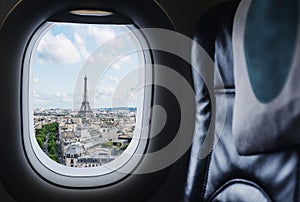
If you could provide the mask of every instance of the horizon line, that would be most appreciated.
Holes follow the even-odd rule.
[[[118,107],[103,107],[93,108],[92,110],[102,109],[115,108],[138,108],[135,106],[122,106]],[[75,110],[72,108],[57,107],[56,108],[48,107],[50,108],[46,107],[39,107],[35,108],[32,109],[70,109],[75,111],[77,110],[78,112],[79,108]]]

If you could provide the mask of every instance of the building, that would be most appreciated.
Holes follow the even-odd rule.
[[[76,167],[80,168],[89,167],[96,167],[101,166],[101,162],[100,158],[97,158],[89,156],[83,156],[78,158]]]
[[[84,148],[82,147],[84,146],[74,145],[70,145],[65,151],[65,162],[66,166],[73,167],[77,167],[77,162],[78,158],[82,156],[85,152]]]

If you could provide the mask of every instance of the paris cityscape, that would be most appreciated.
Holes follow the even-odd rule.
[[[136,117],[136,107],[130,107],[104,108],[91,109],[87,95],[87,75],[84,78],[84,89],[83,100],[79,111],[75,111],[71,109],[62,109],[58,108],[50,109],[34,109],[34,131],[37,142],[46,155],[53,160],[65,166],[78,168],[95,167],[111,162],[123,153],[131,141],[135,129]]]

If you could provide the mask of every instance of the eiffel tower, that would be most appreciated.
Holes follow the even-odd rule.
[[[90,107],[89,100],[88,102],[87,89],[87,77],[85,74],[84,81],[84,91],[83,100],[79,111],[77,115],[79,117],[85,118],[90,117],[94,116],[93,115],[93,112]]]

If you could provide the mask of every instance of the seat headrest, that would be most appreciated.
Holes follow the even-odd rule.
[[[300,79],[298,78],[300,74],[300,51],[299,0],[291,0],[287,1],[275,0],[243,0],[240,4],[235,16],[233,31],[234,76],[235,77],[236,93],[233,122],[233,133],[237,149],[240,154],[253,154],[297,146],[300,142],[300,106]]]
[[[226,1],[211,9],[204,15],[201,18],[198,22],[194,35],[193,40],[202,47],[209,55],[214,62],[214,66],[217,70],[221,78],[222,82],[215,78],[213,84],[214,88],[222,88],[220,87],[230,88],[234,86],[233,69],[232,37],[232,27],[233,17],[236,9],[239,3],[239,0],[235,0],[233,1]],[[198,50],[198,45],[192,49],[192,65],[197,68],[202,63],[198,60],[204,60],[201,56],[201,51]]]

